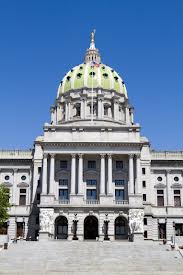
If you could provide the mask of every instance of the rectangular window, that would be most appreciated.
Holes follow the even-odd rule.
[[[142,174],[145,175],[146,171],[145,172],[145,168],[142,168]]]
[[[38,167],[38,173],[41,174],[41,171],[42,167]]]
[[[61,160],[60,163],[60,168],[63,169],[67,169],[67,160]]]
[[[123,201],[124,199],[124,189],[115,189],[115,200],[118,200]]]
[[[146,181],[142,181],[142,185],[144,189],[146,186]]]
[[[116,169],[123,169],[123,161],[116,161]]]
[[[159,207],[164,206],[164,191],[162,190],[157,190],[157,206],[161,206]]]
[[[86,196],[87,194],[87,199],[90,200],[96,200],[97,198],[97,196],[96,189],[87,189],[87,193]]]
[[[68,186],[68,179],[59,179],[59,186]]]
[[[147,238],[148,234],[147,236],[147,230],[145,230],[144,233],[144,238]]]
[[[125,182],[123,181],[125,180],[115,180],[115,186],[123,186]]]
[[[92,161],[88,161],[88,169],[96,169],[96,161],[90,160]]]
[[[176,207],[180,207],[181,205],[181,199],[180,194],[180,190],[174,190],[174,206]]]
[[[175,235],[178,236],[183,236],[183,224],[179,223],[181,224],[175,224]]]
[[[147,218],[144,218],[144,225],[147,225]]]
[[[26,189],[20,189],[19,205],[26,205]]]
[[[143,201],[146,201],[146,194],[143,194]]]
[[[88,179],[90,180],[86,180],[87,187],[88,186],[96,186],[97,184],[97,180],[93,179]]]
[[[59,189],[59,199],[62,200],[67,200],[68,198],[68,189]]]

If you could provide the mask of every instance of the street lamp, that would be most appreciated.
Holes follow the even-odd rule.
[[[73,225],[73,238],[71,239],[76,240],[78,240],[77,233],[77,222],[78,224],[77,214],[74,214]]]
[[[110,238],[108,236],[108,225],[110,221],[108,219],[108,214],[105,214],[104,225],[104,240],[110,240]]]

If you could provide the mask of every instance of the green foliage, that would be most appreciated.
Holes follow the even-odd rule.
[[[8,210],[11,206],[9,202],[9,189],[1,185],[0,186],[0,226],[2,226],[7,220],[9,216],[8,214]]]

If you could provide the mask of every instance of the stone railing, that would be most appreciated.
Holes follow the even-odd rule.
[[[168,160],[183,160],[183,151],[151,151],[151,159],[154,160],[165,160],[163,159]]]
[[[59,200],[59,204],[63,204],[66,205],[70,203],[69,199],[61,199],[63,200]]]
[[[122,205],[120,204],[125,205],[129,203],[128,200],[115,200],[114,202],[115,204],[119,204]]]
[[[32,159],[32,151],[30,150],[0,150],[0,159]]]
[[[99,200],[86,200],[86,204],[90,205],[99,204]]]

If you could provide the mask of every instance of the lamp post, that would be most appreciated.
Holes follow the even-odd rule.
[[[71,239],[75,240],[78,240],[77,233],[77,222],[78,224],[77,214],[73,214],[75,215],[73,221],[73,238]]]
[[[108,214],[105,214],[104,225],[104,240],[110,240],[110,238],[108,236],[108,225],[110,221],[108,219]]]

